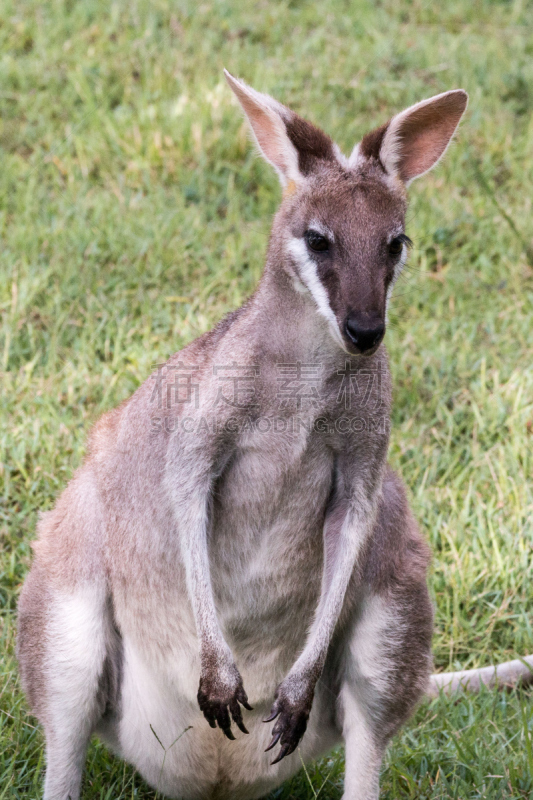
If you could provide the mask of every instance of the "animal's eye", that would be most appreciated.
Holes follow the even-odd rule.
[[[404,243],[409,246],[411,244],[411,240],[405,234],[401,234],[390,241],[388,249],[391,256],[395,257],[399,256],[402,252]]]
[[[395,237],[389,244],[389,254],[393,256],[397,256],[401,254],[403,250],[403,246],[404,242],[400,237]]]
[[[327,239],[321,234],[316,231],[312,230],[308,230],[305,234],[305,239],[310,249],[316,252],[323,252],[329,250],[329,243]]]

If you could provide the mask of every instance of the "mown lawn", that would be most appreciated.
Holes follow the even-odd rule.
[[[408,232],[414,243],[410,266],[398,288],[387,339],[396,383],[391,459],[410,487],[414,509],[435,552],[430,583],[436,606],[435,660],[438,670],[481,665],[533,651],[533,454],[533,3],[454,0],[437,2],[319,0],[315,2],[226,2],[51,0],[47,3],[0,0],[0,308],[1,312],[0,553],[0,798],[38,798],[43,760],[42,737],[20,696],[13,653],[17,594],[28,567],[37,513],[51,505],[83,455],[87,430],[100,413],[131,393],[151,369],[247,298],[260,275],[270,221],[280,195],[274,173],[253,155],[242,119],[221,74],[223,66],[322,125],[347,152],[366,130],[412,102],[459,85],[470,91],[470,109],[446,161],[412,188]],[[392,745],[382,778],[383,798],[533,798],[533,693],[483,693],[481,697],[427,702]],[[95,743],[89,753],[84,798],[155,798],[140,778]],[[342,752],[284,786],[276,798],[341,798]]]

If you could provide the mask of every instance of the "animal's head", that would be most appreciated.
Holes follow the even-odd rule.
[[[406,185],[435,166],[444,153],[466,108],[467,94],[462,90],[453,90],[423,101],[394,116],[388,123],[366,135],[347,159],[325,133],[267,95],[257,92],[225,71],[226,78],[244,110],[261,153],[276,169],[285,192],[274,232],[287,257],[283,259],[298,289],[310,293],[339,345],[351,354],[373,354],[384,337],[388,302],[392,288],[406,260],[409,240],[405,233]]]

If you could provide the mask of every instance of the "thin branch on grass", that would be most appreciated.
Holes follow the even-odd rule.
[[[160,784],[162,775],[165,764],[167,754],[172,748],[187,731],[194,727],[191,725],[184,729],[180,734],[171,744],[168,748],[165,748],[156,732],[150,723],[150,729],[164,752],[164,756],[158,780],[158,787]],[[159,795],[159,789],[157,789],[155,797],[157,799]]]
[[[481,187],[486,195],[491,201],[497,209],[499,213],[507,223],[521,244],[529,265],[533,267],[533,248],[516,226],[512,218],[503,207],[498,199],[494,190],[490,185],[482,171],[478,160],[472,158],[472,165],[477,179]]]

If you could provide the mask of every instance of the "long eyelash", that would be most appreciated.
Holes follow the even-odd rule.
[[[403,242],[410,249],[413,245],[413,241],[406,234],[402,233],[397,238]]]

